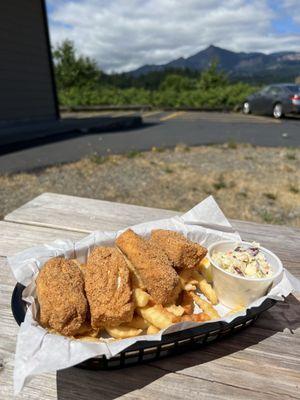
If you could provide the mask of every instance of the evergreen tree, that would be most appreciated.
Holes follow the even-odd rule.
[[[75,50],[73,42],[69,40],[65,40],[54,49],[53,53],[56,81],[58,89],[69,89],[75,86],[79,87],[89,85],[87,86],[92,86],[97,83],[98,83],[101,76],[101,72],[98,67],[95,61],[88,57],[76,56]]]

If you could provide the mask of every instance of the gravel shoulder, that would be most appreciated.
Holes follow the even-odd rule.
[[[224,145],[189,147],[180,144],[174,149],[165,150],[157,148],[141,153],[133,151],[125,155],[92,156],[73,163],[56,166],[34,172],[0,176],[0,215],[3,216],[36,196],[46,191],[147,206],[185,211],[192,207],[210,194],[214,196],[227,216],[231,218],[275,224],[283,224],[300,227],[300,148],[267,148],[229,143]]]

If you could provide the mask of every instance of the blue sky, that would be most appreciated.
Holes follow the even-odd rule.
[[[186,57],[212,44],[235,51],[261,51],[266,53],[290,50],[300,52],[300,0],[208,0],[78,0],[46,0],[47,5],[51,39],[53,46],[67,38],[73,40],[79,53],[95,58],[101,68],[107,71],[126,71],[144,64],[155,64],[164,63],[182,56]]]
[[[273,0],[269,0],[268,3],[271,9],[275,12],[275,16],[272,22],[272,29],[279,34],[291,34],[289,33],[300,34],[300,23],[295,20],[293,16],[294,16],[293,9],[297,3],[295,2],[289,7],[285,7],[281,1],[277,2]],[[299,6],[295,8],[299,9]]]

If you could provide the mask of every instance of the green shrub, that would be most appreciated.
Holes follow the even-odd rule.
[[[55,65],[55,72],[60,104],[65,106],[98,105],[113,105],[117,106],[130,105],[149,105],[157,107],[200,107],[215,108],[220,107],[233,108],[237,105],[242,103],[246,96],[258,89],[245,83],[230,83],[225,73],[219,70],[216,62],[213,62],[209,68],[200,73],[187,70],[169,71],[163,71],[135,78],[125,74],[116,74],[110,75],[106,74],[99,69],[95,61],[87,57],[77,56],[72,42],[66,41],[54,49],[53,54]]]

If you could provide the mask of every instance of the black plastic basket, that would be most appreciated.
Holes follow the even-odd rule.
[[[80,368],[101,370],[117,368],[152,361],[166,356],[173,355],[202,346],[234,333],[253,324],[260,314],[274,305],[276,301],[271,299],[267,299],[258,307],[248,309],[246,315],[235,318],[231,323],[219,322],[202,324],[201,326],[184,330],[179,332],[163,335],[161,341],[139,341],[126,349],[116,356],[108,359],[104,356],[101,356],[89,359],[77,365]],[[11,301],[12,312],[16,321],[19,325],[24,321],[27,305],[22,299],[23,285],[17,284],[14,289]]]

